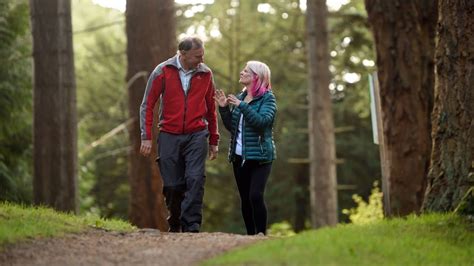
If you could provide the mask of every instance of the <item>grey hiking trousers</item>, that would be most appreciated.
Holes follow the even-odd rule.
[[[166,198],[167,206],[170,213],[168,220],[171,229],[177,230],[180,226],[183,232],[199,232],[202,221],[202,209],[204,192],[205,176],[205,164],[208,151],[208,139],[209,133],[207,129],[202,131],[186,134],[177,135],[164,132],[160,132],[158,138],[158,164],[163,181],[164,186],[163,191]]]

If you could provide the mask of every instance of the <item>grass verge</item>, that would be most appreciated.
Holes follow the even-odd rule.
[[[133,226],[126,222],[121,220],[106,220],[94,215],[80,216],[58,212],[46,207],[35,207],[18,205],[5,202],[0,202],[0,248],[6,244],[16,242],[23,239],[35,237],[47,237],[63,235],[63,234],[84,231],[91,227],[99,228],[116,231],[130,231],[135,230]]]
[[[292,237],[281,238],[264,241],[248,247],[227,253],[207,261],[202,265],[361,265],[474,265],[474,238],[473,223],[453,214],[431,214],[426,215],[386,220],[371,224],[363,225],[340,225],[334,228],[327,228],[304,232]]]

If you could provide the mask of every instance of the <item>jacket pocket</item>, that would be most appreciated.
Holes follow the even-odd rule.
[[[258,137],[258,141],[260,148],[261,154],[264,155],[266,154],[267,148],[266,150],[265,139],[261,136]]]

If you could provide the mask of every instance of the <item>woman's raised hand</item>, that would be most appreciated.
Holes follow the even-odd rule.
[[[227,98],[225,94],[222,90],[218,89],[217,88],[214,98],[216,102],[217,102],[220,107],[226,107],[228,105]]]
[[[242,101],[238,99],[235,95],[229,94],[227,98],[227,102],[232,105],[239,106],[241,102]]]

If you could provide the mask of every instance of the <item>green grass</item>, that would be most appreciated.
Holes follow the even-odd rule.
[[[405,219],[392,219],[366,225],[340,225],[335,228],[329,228],[313,231],[307,231],[292,237],[274,239],[260,242],[254,245],[222,255],[207,261],[202,265],[361,265],[474,265],[474,237],[473,224],[453,214],[432,214],[420,216],[411,216]]]
[[[28,207],[4,202],[0,204],[0,248],[6,244],[16,242],[23,239],[35,237],[48,237],[64,235],[66,233],[70,233],[84,231],[92,227],[100,228],[108,230],[119,231],[131,231],[135,228],[125,221],[117,220],[106,220],[96,216],[78,216],[71,214],[58,212],[46,207]]]

